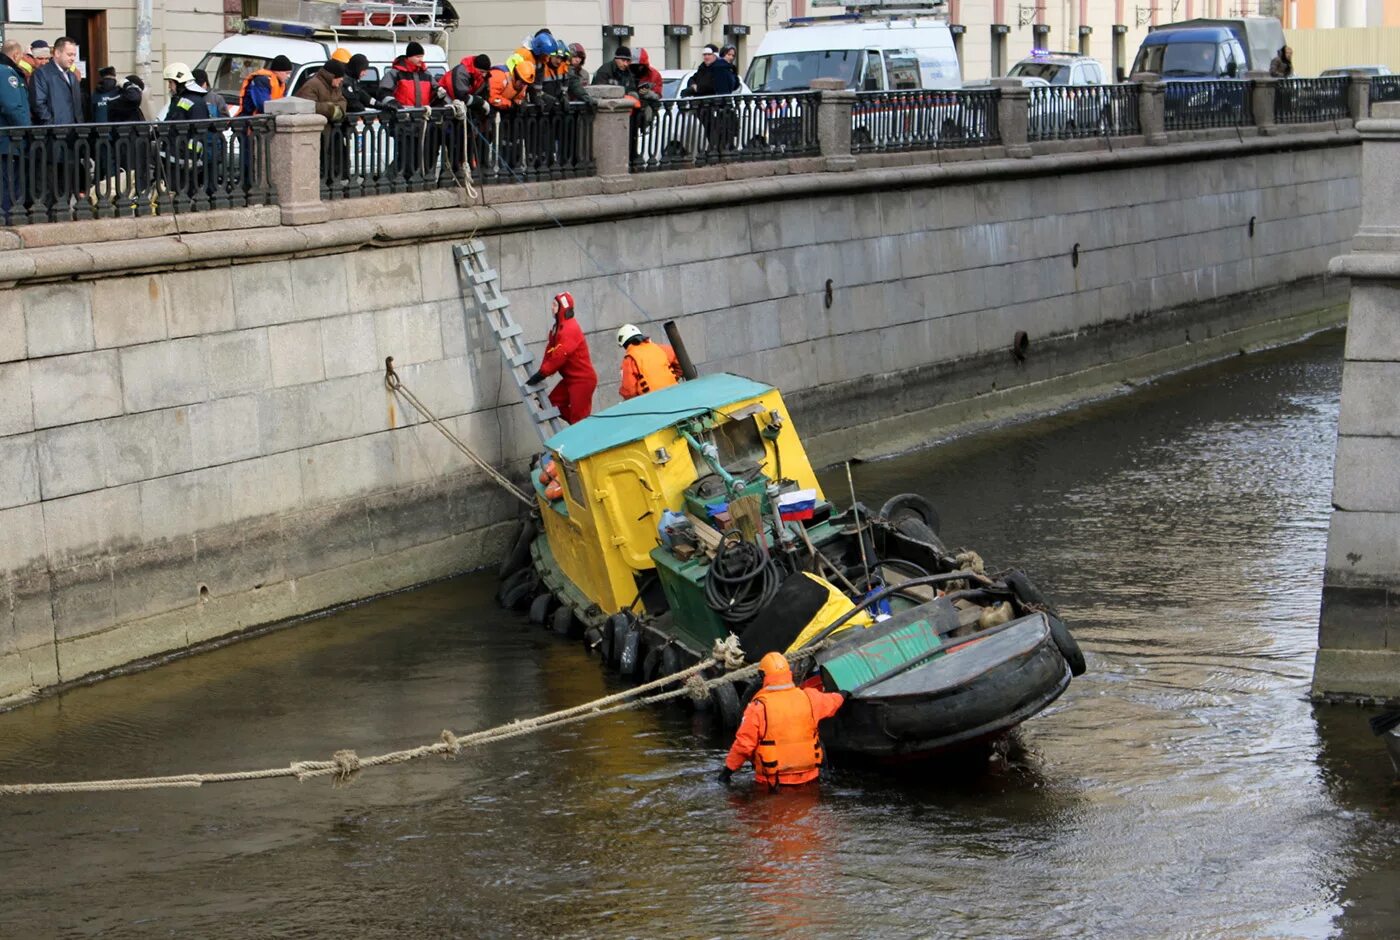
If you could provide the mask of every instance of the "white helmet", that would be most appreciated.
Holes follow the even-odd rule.
[[[188,65],[178,62],[167,65],[163,72],[164,79],[175,82],[182,85],[189,82],[193,81],[193,75]]]
[[[622,325],[617,334],[617,340],[619,347],[625,347],[630,340],[637,338],[642,338],[644,334],[636,325],[630,323]]]

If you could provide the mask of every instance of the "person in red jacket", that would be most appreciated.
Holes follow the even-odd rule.
[[[784,785],[800,785],[818,778],[824,755],[818,732],[819,721],[837,714],[848,696],[842,692],[826,692],[794,685],[789,663],[780,652],[766,653],[760,662],[764,685],[746,708],[734,741],[719,775],[720,783],[728,784],[733,774],[747,762],[753,763],[756,784],[764,784],[775,790]]]
[[[555,323],[549,334],[543,359],[538,371],[527,380],[529,385],[539,385],[550,375],[559,374],[561,379],[548,396],[566,423],[573,424],[591,414],[593,396],[597,383],[597,376],[593,366],[584,334],[575,317],[575,304],[571,293],[563,292],[553,298],[552,307]]]
[[[647,50],[643,47],[639,53],[638,62],[631,67],[637,79],[639,86],[648,87],[658,96],[662,96],[663,78],[659,71],[651,66]]]
[[[404,56],[397,57],[385,73],[380,85],[383,92],[404,107],[430,107],[437,103],[446,103],[447,92],[437,88],[425,62],[425,50],[419,42],[412,41],[407,44]]]

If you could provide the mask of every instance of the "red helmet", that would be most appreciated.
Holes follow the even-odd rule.
[[[581,43],[576,42],[569,44],[568,48],[571,54],[578,57],[580,59],[581,63],[586,61],[586,53],[585,49]]]

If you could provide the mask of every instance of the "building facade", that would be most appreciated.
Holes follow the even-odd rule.
[[[61,36],[70,36],[79,43],[79,66],[90,91],[100,68],[110,65],[117,69],[119,75],[138,74],[148,86],[148,114],[152,114],[164,96],[160,76],[167,62],[181,61],[193,65],[226,34],[226,28],[237,21],[226,17],[225,0],[150,0],[150,52],[143,62],[137,57],[139,0],[66,0],[52,3],[41,0],[8,0],[4,36],[22,41],[25,47],[38,38],[51,44]]]

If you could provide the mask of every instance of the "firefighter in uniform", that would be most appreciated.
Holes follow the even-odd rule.
[[[746,708],[733,744],[719,773],[719,782],[728,784],[733,774],[747,762],[753,762],[755,783],[767,785],[772,791],[787,785],[800,785],[817,779],[824,757],[818,731],[820,721],[836,714],[846,700],[846,693],[795,687],[788,661],[780,652],[766,653],[760,662],[764,685]]]
[[[621,376],[620,395],[624,400],[677,384],[682,380],[682,371],[673,349],[669,345],[652,343],[634,324],[624,324],[617,334],[618,346],[624,350],[621,366]]]

